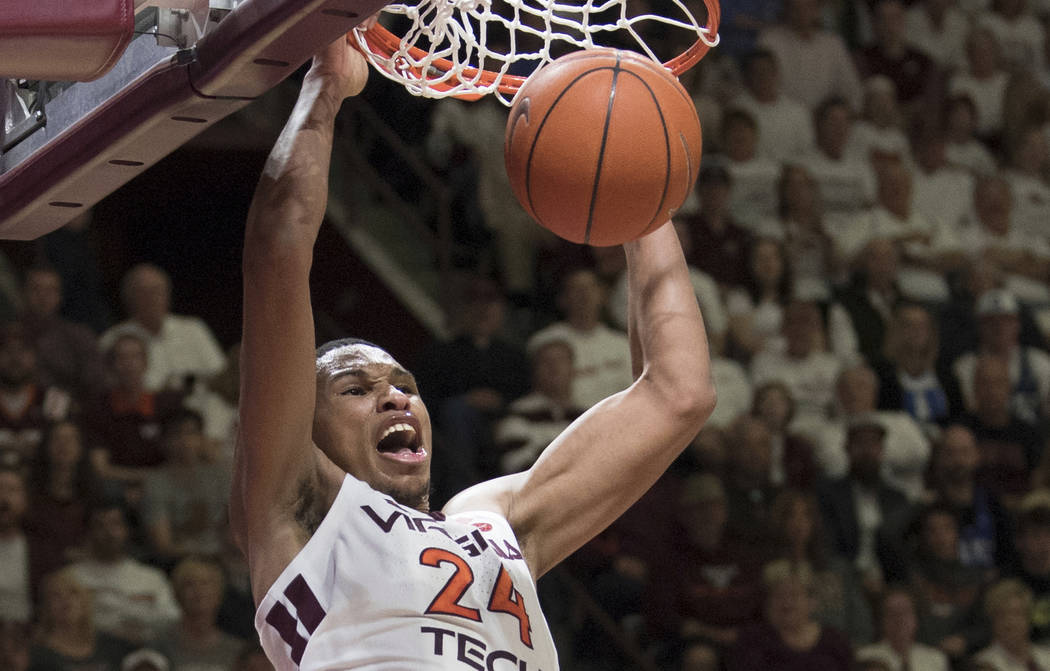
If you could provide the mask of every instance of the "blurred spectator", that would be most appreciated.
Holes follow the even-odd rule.
[[[1026,71],[1041,75],[1045,70],[1045,42],[1044,27],[1028,8],[1026,0],[995,0],[992,4],[992,11],[983,12],[977,17],[976,26],[987,29],[996,39],[1001,50],[1003,66],[1013,71]]]
[[[776,210],[776,182],[779,175],[779,166],[775,161],[757,153],[759,130],[756,120],[749,111],[732,108],[725,113],[722,124],[723,150],[732,185],[729,209],[734,219],[749,229],[754,230],[760,222],[773,216]]]
[[[834,416],[820,425],[799,428],[815,438],[817,459],[825,476],[831,478],[843,477],[849,470],[848,443],[849,426],[856,421],[873,421],[881,425],[886,434],[882,459],[882,473],[888,483],[905,493],[912,500],[919,498],[924,488],[923,480],[930,453],[929,441],[913,418],[901,411],[877,411],[878,379],[870,367],[860,364],[844,369],[837,379],[836,387],[837,411]]]
[[[912,592],[911,596],[918,614],[918,629],[915,635],[918,641],[934,647],[957,663],[987,640],[986,627],[981,614],[981,601],[990,573],[988,568],[964,564],[960,559],[960,542],[959,523],[953,508],[947,504],[935,503],[922,509],[916,518],[914,547],[908,555],[908,579]]]
[[[190,411],[184,411],[165,422],[162,440],[168,453],[168,462],[147,477],[142,505],[143,517],[153,551],[160,561],[168,561],[192,554],[218,554],[222,549],[230,485],[230,473],[227,465],[208,461],[200,416]]]
[[[784,24],[770,27],[760,33],[757,44],[775,54],[780,65],[785,91],[809,109],[814,109],[824,100],[833,95],[843,97],[853,109],[859,108],[861,89],[857,72],[842,40],[838,35],[820,28],[819,21],[820,6],[817,0],[786,0]]]
[[[809,421],[820,421],[827,418],[832,404],[834,384],[842,365],[838,357],[823,350],[825,335],[820,309],[814,303],[794,301],[785,308],[781,331],[785,340],[784,351],[763,350],[752,359],[750,370],[753,384],[757,386],[772,380],[779,380],[785,383],[796,402],[796,422]]]
[[[977,299],[987,291],[1003,288],[1004,274],[998,265],[983,257],[977,257],[960,270],[953,284],[953,300],[940,310],[940,331],[943,335],[940,356],[942,364],[949,366],[965,353],[976,350],[978,346],[979,321],[976,314]],[[1022,345],[1042,346],[1044,342],[1037,326],[1030,312],[1023,304],[1019,304],[1020,331],[1019,340]]]
[[[67,418],[74,409],[72,399],[66,391],[58,388],[43,385],[39,382],[36,352],[24,329],[17,323],[8,323],[0,326],[0,450],[16,450],[27,462],[35,458],[47,423]]]
[[[94,332],[99,333],[112,323],[112,312],[104,285],[100,250],[104,243],[97,227],[92,226],[92,212],[87,212],[40,239],[44,257],[61,275],[66,299],[62,307],[63,316],[72,321],[89,325]]]
[[[527,348],[534,351],[541,343],[551,340],[567,341],[572,345],[574,360],[574,402],[581,407],[588,408],[599,401],[628,387],[633,381],[628,340],[626,335],[607,326],[600,319],[606,291],[594,270],[582,267],[566,272],[562,279],[557,303],[564,319],[555,323],[534,334],[529,340]]]
[[[822,523],[815,496],[809,490],[785,489],[775,499],[771,513],[774,556],[789,560],[794,565],[809,564],[813,571],[813,593],[816,603],[814,614],[815,619],[846,634],[854,646],[870,643],[874,636],[871,608],[853,567],[841,557],[829,551],[824,536]]]
[[[149,353],[146,336],[139,328],[127,328],[115,337],[105,353],[107,366],[111,381],[108,391],[89,405],[84,415],[85,427],[89,442],[92,462],[100,477],[129,485],[139,486],[150,472],[165,461],[166,457],[160,442],[161,425],[182,408],[183,393],[175,390],[149,391],[145,384]]]
[[[745,90],[731,102],[733,106],[745,110],[751,114],[757,125],[757,154],[778,163],[794,159],[813,150],[814,146],[812,119],[810,111],[782,91],[780,70],[777,58],[771,51],[760,49],[746,56],[744,60]]]
[[[981,457],[975,437],[969,429],[959,424],[951,424],[945,428],[935,449],[930,478],[931,492],[934,501],[952,510],[956,516],[958,543],[958,557],[963,565],[988,570],[1006,565],[1011,554],[1011,529],[1010,518],[995,495],[977,482],[977,475],[981,462]]]
[[[215,338],[203,320],[192,316],[175,315],[170,312],[171,294],[171,280],[167,273],[153,264],[141,263],[130,269],[124,276],[121,286],[121,297],[128,319],[104,332],[100,338],[100,346],[105,351],[111,348],[115,340],[131,325],[143,329],[148,336],[148,366],[145,379],[146,389],[153,391],[168,388],[190,391],[195,383],[203,383],[224,368],[225,357]]]
[[[915,300],[938,303],[949,300],[949,289],[942,272],[962,264],[960,243],[951,229],[924,218],[913,206],[911,173],[903,162],[892,160],[882,163],[878,175],[878,201],[875,207],[862,213],[846,226],[832,233],[841,254],[848,263],[859,264],[866,244],[874,239],[883,238],[890,240],[898,247],[901,263],[897,280],[903,294]]]
[[[977,136],[986,141],[997,142],[1002,131],[1003,121],[1003,102],[1009,78],[1008,73],[1001,68],[1000,47],[994,34],[986,28],[976,27],[969,34],[966,47],[967,67],[952,76],[948,84],[949,93],[955,96],[966,96],[972,101],[975,114],[973,118]],[[954,112],[950,105],[949,114]],[[950,122],[949,131],[953,128]]]
[[[102,500],[92,505],[88,518],[89,531],[86,557],[70,566],[70,571],[80,584],[92,592],[94,611],[94,622],[98,630],[136,644],[145,644],[155,639],[179,619],[179,610],[166,575],[156,568],[141,563],[128,554],[129,528],[123,503],[115,500]]]
[[[55,268],[48,266],[34,266],[26,271],[23,289],[24,294],[23,309],[20,319],[28,340],[34,343],[40,380],[46,386],[54,386],[71,391],[78,400],[90,399],[100,390],[104,380],[104,365],[95,334],[85,325],[69,321],[61,316],[60,309],[63,302],[63,290],[61,276]]]
[[[78,581],[71,569],[66,568],[47,575],[42,586],[38,638],[30,653],[30,670],[53,671],[122,671],[120,663],[131,650],[125,642],[96,630],[93,618],[92,598],[89,590]]]
[[[1050,187],[1045,180],[1050,163],[1050,149],[1044,127],[1032,125],[1021,130],[1011,149],[1009,166],[1005,172],[1009,183],[1015,205],[1012,228],[1026,238],[1041,241],[1045,248],[1048,239],[1045,223],[1050,216]],[[1040,279],[1044,279],[1047,270],[1044,266]]]
[[[1030,589],[1032,594],[1032,640],[1045,643],[1050,640],[1050,491],[1043,489],[1033,491],[1022,500],[1017,518],[1017,527],[1015,531],[1016,565],[1007,574],[1018,579]]]
[[[927,129],[919,132],[913,144],[916,162],[913,174],[913,206],[916,212],[932,223],[935,229],[946,227],[950,231],[958,231],[962,221],[969,212],[973,194],[974,178],[969,171],[950,164],[947,155],[947,141],[945,135],[937,130]]]
[[[835,302],[829,311],[829,334],[833,350],[841,355],[859,353],[869,365],[875,367],[883,364],[883,351],[889,322],[893,311],[902,298],[899,282],[899,253],[896,245],[889,238],[877,237],[865,243],[857,256],[857,268],[853,273],[850,283],[835,291]]]
[[[852,667],[852,651],[848,640],[841,632],[822,624],[813,617],[815,606],[813,577],[812,570],[807,563],[795,564],[788,560],[777,560],[766,565],[762,572],[766,594],[763,620],[742,630],[737,642],[727,656],[726,671],[751,671],[755,669],[777,669],[783,671],[849,671]]]
[[[676,519],[680,529],[665,552],[655,553],[644,613],[658,640],[679,649],[683,641],[704,641],[722,651],[736,642],[740,628],[757,617],[761,602],[760,560],[751,544],[738,541],[727,533],[727,503],[724,488],[716,475],[700,474],[689,478],[682,487]]]
[[[940,428],[963,411],[962,395],[955,377],[948,368],[942,365],[939,358],[939,332],[930,312],[923,306],[913,303],[902,303],[897,305],[887,326],[881,363],[876,367],[879,375],[879,410],[904,411],[920,424],[928,438],[935,436]]]
[[[60,421],[48,426],[38,458],[34,463],[31,478],[31,492],[27,525],[41,545],[41,555],[35,559],[44,574],[58,568],[70,558],[70,552],[83,542],[87,529],[86,519],[89,504],[99,493],[99,484],[90,462],[80,427],[71,421]]]
[[[817,474],[813,444],[806,438],[789,430],[794,413],[794,401],[786,385],[777,380],[762,385],[755,390],[751,414],[764,424],[770,435],[771,451],[769,481],[774,487],[787,486],[808,489],[814,484]]]
[[[505,415],[495,426],[495,447],[500,456],[500,470],[504,473],[513,473],[524,470],[531,466],[542,451],[573,421],[585,411],[573,403],[573,348],[567,341],[549,340],[536,346],[530,353],[532,373],[532,391],[509,404]]]
[[[821,103],[814,112],[816,151],[803,159],[803,165],[817,182],[824,213],[831,219],[846,217],[858,213],[873,203],[876,191],[875,176],[868,161],[859,161],[846,153],[853,121],[849,105],[842,98],[829,98]],[[807,3],[812,0],[800,0]]]
[[[977,138],[978,120],[978,110],[973,98],[969,93],[953,93],[945,103],[945,128],[946,138],[945,155],[949,165],[978,175],[994,173],[997,168],[995,159],[987,146]]]
[[[934,64],[944,71],[951,71],[964,65],[965,42],[969,28],[967,17],[958,8],[953,0],[920,0],[908,7],[905,19],[905,38],[910,47],[923,53],[932,60]]]
[[[851,561],[862,578],[866,591],[874,596],[880,593],[884,583],[884,564],[893,539],[899,537],[900,527],[909,508],[908,500],[904,493],[886,483],[882,475],[885,429],[876,419],[869,415],[862,415],[852,420],[847,433],[846,449],[849,460],[849,472],[845,477],[824,481],[818,485],[817,493],[830,546],[833,551]]]
[[[768,544],[771,531],[770,508],[779,488],[772,483],[771,476],[773,441],[771,432],[762,420],[748,413],[740,417],[729,427],[728,436],[734,449],[728,451],[724,481],[728,511],[727,524],[727,533],[746,541],[758,552],[762,544]]]
[[[862,79],[878,76],[887,77],[892,84],[894,97],[898,98],[906,109],[918,113],[923,103],[930,101],[937,92],[935,88],[938,72],[929,57],[909,45],[906,30],[906,5],[900,0],[879,0],[873,7],[873,26],[874,39],[871,45],[860,50],[857,58],[858,70]]]
[[[797,163],[785,163],[778,184],[778,220],[766,222],[760,229],[760,235],[780,240],[784,247],[786,258],[791,260],[792,273],[794,277],[793,297],[804,300],[825,301],[830,297],[830,284],[840,279],[840,264],[832,239],[825,228],[820,194],[816,182],[806,168]]]
[[[34,588],[37,563],[33,544],[25,532],[23,526],[27,508],[27,493],[25,479],[19,470],[8,467],[0,467],[0,564],[4,569],[0,574],[0,620],[18,623],[30,623],[35,592]]]
[[[182,619],[158,643],[158,648],[163,649],[172,662],[172,671],[226,671],[232,667],[244,646],[245,642],[221,631],[217,626],[216,619],[223,593],[224,579],[220,565],[212,560],[199,557],[187,557],[179,562],[172,572],[172,581],[176,597],[182,610]]]
[[[1050,669],[1050,649],[1032,643],[1030,638],[1031,626],[1032,592],[1017,579],[1004,579],[994,584],[989,590],[985,598],[985,613],[991,625],[993,637],[991,645],[977,653],[975,661],[989,666],[997,671],[1031,671],[1035,669]]]
[[[441,490],[449,495],[482,480],[484,475],[496,468],[492,461],[492,431],[494,423],[510,401],[524,394],[528,388],[527,357],[519,346],[511,343],[502,335],[506,312],[505,298],[496,282],[483,277],[472,277],[459,304],[451,312],[455,337],[448,342],[433,341],[422,353],[417,371],[420,389],[427,399],[436,429],[444,439],[446,459],[434,475]]]
[[[729,317],[728,352],[735,358],[747,361],[762,351],[783,351],[784,347],[781,335],[784,310],[792,299],[792,272],[782,244],[770,238],[755,238],[747,248],[747,263],[742,286],[730,290],[727,297],[727,308]]]
[[[1002,290],[990,290],[981,295],[977,302],[978,344],[975,350],[962,355],[954,362],[952,368],[959,382],[967,408],[976,410],[978,389],[975,377],[978,358],[982,356],[996,357],[1003,360],[1008,367],[1010,390],[1009,400],[1011,412],[1021,420],[1033,426],[1038,426],[1045,418],[1047,400],[1050,396],[1050,355],[1044,350],[1020,344],[1019,303],[1012,293]]]
[[[880,600],[880,629],[883,636],[878,642],[857,651],[857,658],[863,658],[873,653],[880,654],[891,660],[893,664],[891,671],[949,671],[949,661],[946,655],[935,648],[917,642],[916,637],[918,626],[914,597],[906,588],[890,587]]]
[[[724,164],[709,159],[701,164],[696,188],[700,201],[700,211],[695,215],[683,218],[689,232],[691,253],[687,258],[688,264],[708,274],[723,287],[739,285],[743,281],[747,245],[750,239],[750,232],[735,220],[729,210],[733,185],[730,174]]]
[[[909,143],[904,131],[905,119],[899,106],[894,82],[882,73],[867,78],[864,83],[864,102],[861,117],[852,127],[846,151],[857,159],[868,162],[889,159],[900,161],[906,164],[911,164],[911,155]],[[879,5],[881,9],[886,2],[900,6],[898,0],[882,0]]]
[[[1023,232],[1014,225],[1016,218],[1013,214],[1015,199],[1008,182],[1000,176],[981,177],[975,185],[972,212],[962,220],[957,233],[963,248],[972,258],[981,258],[996,265],[1003,274],[1003,284],[1028,302],[1046,303],[1050,295],[1045,279],[1050,271],[1050,245],[1044,237]]]
[[[973,379],[974,391],[974,409],[961,417],[959,421],[974,433],[981,456],[981,465],[978,471],[978,482],[1000,497],[1008,507],[1013,504],[1030,489],[1033,470],[1040,461],[1043,449],[1043,439],[1035,428],[1018,417],[1011,405],[1011,387],[1008,362],[995,354],[981,354],[975,358]]]

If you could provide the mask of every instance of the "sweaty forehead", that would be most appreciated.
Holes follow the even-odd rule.
[[[396,360],[386,351],[371,345],[359,343],[353,343],[327,351],[316,359],[317,373],[330,375],[349,368],[363,368],[378,365],[400,367]]]

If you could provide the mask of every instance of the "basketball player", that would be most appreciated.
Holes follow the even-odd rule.
[[[248,560],[261,641],[277,670],[326,669],[556,671],[555,649],[536,597],[535,580],[609,524],[644,493],[698,431],[714,405],[704,328],[675,232],[669,224],[627,247],[632,305],[631,332],[636,380],[630,388],[600,403],[569,427],[529,470],[474,486],[454,497],[440,513],[427,508],[432,449],[430,420],[413,376],[378,346],[359,341],[339,341],[314,352],[309,283],[312,249],[325,210],[334,118],[344,97],[358,93],[367,79],[367,64],[342,39],[316,56],[293,111],[267,162],[249,214],[244,249],[244,318],[240,418],[231,510],[232,529]]]

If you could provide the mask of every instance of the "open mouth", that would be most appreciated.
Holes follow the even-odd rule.
[[[423,448],[420,435],[416,428],[410,424],[402,422],[398,422],[387,427],[380,436],[376,448],[379,453],[396,459],[400,461],[419,461],[426,457],[426,452]]]

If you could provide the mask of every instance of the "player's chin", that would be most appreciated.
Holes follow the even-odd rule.
[[[429,501],[431,488],[429,474],[428,472],[425,477],[419,478],[404,477],[391,479],[382,489],[384,493],[388,495],[400,504],[422,511],[429,510]]]

